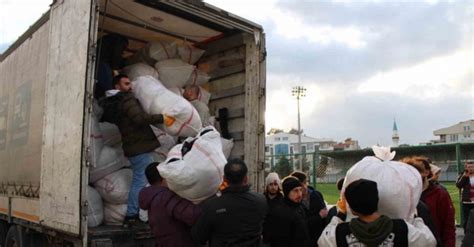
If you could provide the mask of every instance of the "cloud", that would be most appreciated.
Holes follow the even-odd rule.
[[[331,39],[327,42],[316,44],[303,35],[290,38],[277,31],[276,21],[265,28],[270,28],[269,39],[277,42],[268,42],[269,58],[269,68],[278,73],[295,73],[312,76],[317,80],[345,84],[362,80],[381,72],[392,70],[397,67],[403,67],[415,65],[434,56],[440,56],[447,55],[471,44],[473,32],[465,24],[468,19],[472,19],[472,15],[457,5],[450,5],[446,3],[433,4],[413,3],[400,4],[380,3],[343,3],[296,1],[288,2],[279,2],[277,6],[285,10],[287,14],[307,26],[328,27],[334,30],[353,30],[355,42],[362,44],[359,49],[354,49],[349,45]],[[300,31],[306,33],[304,28],[293,27],[289,33]],[[288,59],[293,62],[287,64]]]
[[[308,135],[319,137],[330,137],[340,141],[349,136],[358,139],[363,147],[377,144],[390,145],[392,124],[395,116],[400,129],[401,143],[415,144],[435,138],[431,131],[474,117],[473,63],[473,8],[468,8],[469,2],[378,2],[341,2],[296,0],[292,1],[266,1],[266,7],[260,13],[250,5],[245,3],[234,9],[235,13],[262,24],[267,34],[267,105],[266,118],[267,128],[276,127],[286,129],[297,126],[296,100],[291,96],[291,87],[298,85],[308,87],[308,96],[301,100],[302,127]],[[221,2],[223,8],[227,9],[225,3]]]
[[[414,98],[432,100],[438,99],[444,94],[469,96],[473,96],[470,90],[466,90],[466,80],[471,76],[474,69],[474,64],[470,63],[471,53],[469,50],[460,50],[455,53],[445,56],[433,58],[414,66],[403,68],[399,68],[383,73],[376,74],[372,77],[358,86],[358,92],[391,92]]]
[[[331,137],[340,141],[347,137],[351,137],[360,141],[360,145],[364,147],[376,144],[391,145],[392,125],[395,117],[398,125],[401,144],[405,143],[413,145],[434,139],[433,130],[449,126],[458,122],[473,118],[472,106],[465,103],[470,101],[472,97],[444,96],[440,101],[421,101],[386,92],[380,93],[371,92],[363,94],[355,93],[341,94],[336,98],[326,102],[324,111],[314,112],[311,117],[302,118],[302,125],[308,135],[320,137]]]

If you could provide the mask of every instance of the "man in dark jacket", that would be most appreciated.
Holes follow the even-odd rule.
[[[122,35],[114,33],[111,33],[104,36],[98,41],[97,50],[98,59],[96,64],[97,78],[97,83],[94,90],[94,95],[96,99],[102,98],[107,90],[114,89],[113,78],[114,72],[112,71],[122,68],[124,64],[124,59],[122,58],[122,54],[128,46],[128,39]]]
[[[280,189],[280,179],[277,173],[273,172],[268,174],[265,180],[265,190],[264,194],[266,198],[269,210],[279,204],[283,201],[283,196]]]
[[[175,119],[168,117],[164,118],[162,114],[153,115],[147,114],[143,109],[138,101],[131,92],[131,83],[128,77],[124,75],[117,75],[113,80],[116,90],[107,91],[108,96],[99,102],[104,109],[102,121],[110,122],[118,126],[122,137],[122,146],[125,155],[130,161],[133,172],[133,178],[131,187],[128,198],[128,203],[126,215],[124,223],[124,227],[128,227],[139,220],[138,215],[139,211],[138,204],[138,193],[146,185],[145,170],[148,165],[154,161],[151,152],[160,146],[159,142],[151,129],[150,124],[160,124],[165,122],[163,121],[171,122]]]
[[[320,192],[309,186],[308,185],[308,180],[306,174],[298,171],[294,171],[291,175],[299,179],[302,184],[304,188],[303,198],[302,203],[305,209],[306,213],[306,217],[308,224],[309,230],[309,234],[311,241],[311,246],[317,246],[317,240],[320,236],[323,230],[327,224],[326,219],[328,212],[323,196]]]
[[[267,204],[264,196],[260,194],[250,191],[247,174],[247,165],[241,160],[231,160],[224,166],[224,180],[228,183],[228,187],[222,191],[222,195],[211,198],[204,202],[202,214],[192,229],[192,237],[198,245],[209,241],[209,247],[234,246],[244,247],[247,246],[259,246],[261,239],[263,221],[267,211]]]
[[[145,173],[148,181],[151,186],[142,189],[139,194],[139,200],[140,208],[144,210],[148,210],[148,217],[150,226],[155,238],[155,246],[164,247],[190,247],[195,246],[191,236],[191,226],[195,223],[201,212],[201,207],[189,201],[178,196],[167,187],[166,180],[161,177],[157,168],[158,163],[151,163],[146,169]]]
[[[264,243],[272,247],[291,247],[296,246],[301,247],[312,246],[310,240],[306,218],[305,211],[301,203],[303,196],[304,187],[297,177],[289,176],[284,178],[282,184],[284,195],[283,203],[276,205],[269,213],[264,224]]]
[[[474,162],[467,162],[465,165],[464,172],[457,178],[456,186],[461,190],[462,194],[462,203],[463,217],[463,221],[462,219],[464,231],[466,231],[466,225],[469,219],[471,209],[474,209]]]

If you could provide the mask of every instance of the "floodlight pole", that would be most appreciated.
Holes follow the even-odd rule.
[[[301,135],[301,131],[300,114],[300,98],[304,97],[306,92],[306,88],[299,86],[295,86],[297,87],[293,87],[292,94],[292,95],[296,97],[297,101],[298,124],[298,152],[300,155],[298,162],[299,170],[302,171],[303,171],[302,157]]]

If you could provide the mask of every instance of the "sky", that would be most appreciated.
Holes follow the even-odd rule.
[[[474,118],[474,1],[392,1],[372,0],[368,1],[250,0],[207,0],[208,3],[262,25],[266,34],[267,56],[267,80],[266,127],[286,130],[297,127],[297,101],[291,94],[292,86],[304,86],[307,90],[306,97],[301,99],[301,125],[306,135],[319,138],[331,138],[340,142],[348,137],[359,140],[360,146],[365,147],[377,144],[390,145],[394,118],[397,122],[401,143],[413,145],[435,139],[432,131]],[[49,0],[0,0],[0,53],[4,50],[38,18],[48,9]]]

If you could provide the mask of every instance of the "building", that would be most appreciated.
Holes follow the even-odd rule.
[[[322,151],[328,151],[333,150],[333,146],[337,143],[331,139],[325,138],[315,138],[307,136],[302,134],[301,139],[301,153],[298,149],[298,135],[284,132],[279,132],[272,135],[268,135],[265,140],[265,155],[285,155],[303,153],[312,153],[318,149]]]
[[[439,140],[434,141],[440,143],[447,143],[466,142],[470,142],[474,141],[474,120],[472,119],[470,120],[464,121],[454,125],[436,130],[433,132],[435,136],[439,136]]]
[[[352,138],[348,138],[343,141],[345,142],[337,143],[335,146],[334,144],[334,149],[335,151],[350,150],[359,150],[360,148],[360,147],[357,140],[353,140]]]
[[[399,145],[399,138],[397,125],[395,119],[393,123],[392,136],[392,147],[398,147]]]

